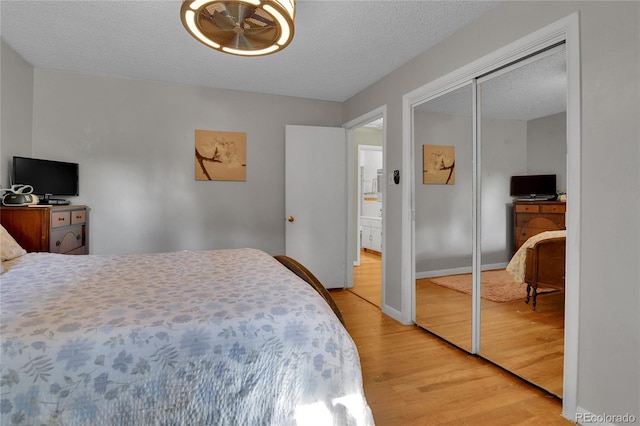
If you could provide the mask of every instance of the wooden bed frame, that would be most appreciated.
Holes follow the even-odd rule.
[[[342,324],[344,325],[345,323],[341,313],[337,305],[330,294],[319,280],[303,265],[294,259],[284,255],[277,255],[273,257],[303,280],[309,284],[322,296],[332,309]]]
[[[525,282],[527,285],[527,293],[526,304],[533,298],[532,306],[535,311],[537,300],[537,290],[539,286],[550,287],[562,290],[565,288],[565,273],[566,241],[566,237],[560,237],[539,241],[532,247],[527,249],[525,276]]]

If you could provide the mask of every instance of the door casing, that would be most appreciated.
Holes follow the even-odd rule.
[[[354,138],[354,130],[382,117],[383,123],[382,135],[383,139],[382,149],[383,155],[383,177],[387,176],[387,160],[386,156],[387,148],[387,106],[383,105],[342,125],[347,131],[347,164],[351,165],[355,164],[357,152],[356,145]],[[355,235],[358,224],[354,218],[357,213],[354,210],[358,196],[357,184],[354,180],[355,173],[348,173],[347,177],[348,199],[349,199],[347,211],[348,216],[347,229],[347,233],[351,236]],[[386,204],[384,201],[382,204],[382,268],[382,310],[385,311],[385,300],[386,244],[385,231],[386,233]],[[355,253],[356,245],[354,238],[349,238],[347,249],[352,266],[354,261],[353,253]],[[353,287],[353,268],[350,268],[351,272],[347,287]],[[386,201],[386,185],[383,185],[382,192],[382,198]]]

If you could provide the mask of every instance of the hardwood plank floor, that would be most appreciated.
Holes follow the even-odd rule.
[[[406,425],[566,425],[573,423],[561,417],[561,401],[482,359],[466,353],[416,326],[405,326],[385,315],[375,306],[348,290],[331,290],[332,296],[341,310],[348,330],[359,350],[363,372],[364,388],[377,425],[387,426]]]
[[[481,355],[493,362],[560,397],[563,391],[564,333],[564,292],[538,295],[538,305],[535,311],[522,300],[500,303],[482,299]],[[471,351],[471,296],[460,292],[436,285],[428,279],[419,279],[416,288],[416,323],[466,350]]]
[[[354,287],[349,290],[380,308],[382,305],[382,281],[381,254],[369,252],[361,249],[360,256],[360,266],[354,266]]]

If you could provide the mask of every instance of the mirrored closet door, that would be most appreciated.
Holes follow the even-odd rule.
[[[545,246],[532,245],[535,238],[546,244],[549,240],[541,238],[549,232],[549,237],[560,237],[564,228],[565,204],[555,199],[556,192],[566,188],[567,141],[566,136],[566,62],[564,44],[479,79],[477,89],[480,121],[479,142],[481,149],[481,204],[480,208],[481,226],[481,333],[480,355],[558,396],[562,396],[564,333],[564,245],[559,244],[550,255]],[[527,285],[522,281],[537,281],[535,311],[533,297],[526,303]],[[514,258],[515,252],[524,244],[530,244],[537,252],[540,246],[544,250],[538,260],[524,249]],[[517,183],[522,181],[532,186],[524,194],[520,193]],[[518,268],[519,256],[530,274]],[[512,187],[511,176],[517,177]],[[534,269],[539,278],[534,278]]]
[[[472,263],[472,207],[473,143],[472,88],[470,83],[418,105],[413,111],[415,167],[415,242],[416,264],[416,324],[471,352],[472,337],[472,307],[470,275]]]
[[[414,185],[415,199],[415,318],[418,325],[471,353],[476,353],[556,395],[562,397],[564,330],[564,246],[558,246],[547,255],[539,257],[535,268],[551,275],[533,281],[513,267],[512,258],[521,244],[536,234],[564,229],[565,204],[552,198],[566,188],[567,141],[566,136],[566,109],[567,89],[565,48],[561,44],[479,77],[456,89],[433,97],[413,108],[413,146],[416,172]],[[512,176],[555,176],[555,188],[542,194],[527,194],[526,200],[518,200],[511,186]],[[455,180],[448,181],[447,167],[454,164]],[[534,263],[527,261],[525,248],[524,265],[531,269]],[[532,283],[527,304],[527,278]],[[537,288],[534,308],[533,287]]]

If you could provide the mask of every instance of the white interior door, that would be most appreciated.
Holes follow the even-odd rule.
[[[286,254],[305,265],[327,288],[344,288],[347,284],[347,212],[346,131],[342,128],[301,126],[287,125],[286,130],[285,155],[285,233]]]

